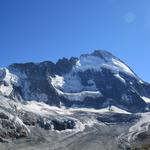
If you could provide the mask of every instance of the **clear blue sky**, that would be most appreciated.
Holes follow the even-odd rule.
[[[150,81],[150,8],[150,0],[0,0],[0,66],[6,66],[14,62],[25,62],[32,61],[36,62],[46,60],[50,60],[55,61],[59,58],[64,57],[78,56],[82,53],[86,53],[90,52],[94,49],[103,49],[111,52],[123,60],[141,77],[146,81]]]

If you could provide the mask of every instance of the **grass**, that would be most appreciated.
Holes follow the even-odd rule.
[[[150,144],[146,145],[142,145],[140,148],[134,148],[131,150],[150,150]]]

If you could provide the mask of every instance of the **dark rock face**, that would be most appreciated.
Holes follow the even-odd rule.
[[[9,119],[9,118],[5,113],[1,112],[0,113],[0,119]]]
[[[35,126],[37,122],[37,117],[31,113],[25,112],[21,112],[20,114],[19,112],[19,116],[22,120],[25,125],[30,126]]]
[[[105,106],[106,101],[106,99],[109,104],[110,105],[123,106],[132,112],[133,110],[133,112],[137,110],[143,111],[146,105],[145,103],[140,96],[143,90],[143,94],[145,92],[143,88],[143,85],[139,84],[139,81],[136,79],[132,77],[129,77],[122,73],[120,73],[120,77],[121,76],[126,80],[126,84],[125,84],[113,76],[113,74],[111,71],[104,68],[102,71],[103,72],[94,72],[89,70],[85,72],[79,72],[79,75],[81,79],[83,85],[88,85],[87,81],[92,78],[95,82],[97,87],[101,92],[103,96],[104,97],[99,98],[99,101],[101,101],[101,106]],[[95,104],[98,106],[100,106],[96,104],[98,103]],[[88,99],[87,102],[89,102]],[[132,85],[130,84],[133,83]],[[125,100],[126,98],[126,102]],[[144,107],[141,107],[142,106]]]
[[[134,121],[139,119],[141,117],[137,115],[132,115],[128,114],[124,115],[126,114],[118,114],[114,113],[110,114],[111,113],[104,115],[106,116],[101,115],[97,117],[97,120],[103,122],[107,124],[108,122],[108,124],[111,123],[117,123],[115,124],[120,123],[129,123],[134,122]]]
[[[84,71],[78,71],[73,73],[78,79],[83,86],[92,86],[93,83],[89,83],[88,81],[91,80],[95,83],[97,90],[101,92],[103,96],[94,98],[88,96],[82,101],[77,101],[73,100],[71,101],[62,95],[59,95],[55,88],[52,84],[52,80],[51,77],[55,77],[55,75],[64,76],[70,73],[77,62],[80,58],[72,58],[70,59],[65,58],[61,59],[55,64],[53,62],[47,61],[40,63],[13,64],[8,67],[10,73],[17,75],[19,78],[20,85],[18,86],[12,83],[13,89],[11,93],[10,97],[14,99],[25,100],[30,100],[43,101],[50,105],[58,106],[58,107],[62,104],[70,108],[73,105],[80,107],[97,108],[95,109],[102,108],[107,106],[114,105],[123,108],[131,112],[138,112],[145,111],[147,105],[141,97],[141,96],[150,97],[150,84],[144,82],[140,82],[139,76],[132,76],[123,72],[119,71],[118,75],[124,80],[124,82],[119,79],[115,77],[115,73],[109,68],[105,67],[101,67],[101,71],[96,71],[92,69],[88,69]],[[120,60],[110,53],[105,51],[95,51],[91,54],[80,55],[84,57],[90,56],[97,57],[107,63],[111,58]],[[1,72],[1,79],[5,75]],[[0,80],[0,84],[6,81]]]
[[[70,129],[74,129],[76,124],[75,125],[75,121],[71,120],[62,120],[64,121],[53,120],[52,123],[54,125],[54,129],[57,130],[61,131],[62,130]]]
[[[23,99],[27,100],[31,100],[35,99],[38,101],[40,101],[42,97],[42,100],[46,102],[47,102],[47,99],[51,99],[53,100],[49,103],[52,104],[56,105],[58,104],[56,96],[57,95],[54,89],[51,85],[50,83],[50,79],[48,77],[49,74],[53,75],[54,73],[55,75],[54,64],[50,62],[44,62],[40,64],[29,63],[27,64],[14,64],[9,67],[10,70],[15,73],[17,72],[21,72],[21,76],[23,74],[25,74],[26,77],[22,79],[21,80],[22,83],[20,89],[21,93],[19,94],[21,95]],[[38,97],[39,93],[44,93],[44,96],[40,96],[39,95]],[[29,87],[28,91],[23,90],[26,89],[27,86]]]
[[[37,120],[37,122],[41,128],[44,128],[46,130],[50,130],[52,129],[60,131],[68,129],[74,129],[76,125],[76,122],[74,120],[68,119],[66,120],[62,119],[64,120],[52,119],[53,120],[46,118],[41,118]]]
[[[62,75],[60,74],[65,74],[69,72],[75,64],[77,60],[77,58],[72,57],[72,58],[68,60],[67,58],[59,59],[57,63],[56,62],[56,66],[58,73],[58,74]]]
[[[1,127],[0,128],[0,137],[3,143],[3,139],[6,139],[13,138],[11,139],[16,138],[21,138],[26,137],[28,136],[28,132],[26,128],[18,124],[11,120],[6,117],[2,117],[0,120]]]

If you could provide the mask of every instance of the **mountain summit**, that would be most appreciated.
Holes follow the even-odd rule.
[[[148,100],[150,96],[150,84],[143,81],[122,61],[109,52],[102,50],[96,50],[90,54],[83,54],[78,58],[73,57],[69,59],[65,58],[59,60],[55,63],[48,61],[37,63],[13,64],[5,68],[0,69],[0,91],[1,95],[20,101],[31,101],[33,100],[45,102],[47,104],[54,106],[60,107],[64,106],[69,108],[72,107],[77,107],[94,108],[98,109],[106,107],[113,105],[130,112],[137,112],[146,111],[148,108]]]

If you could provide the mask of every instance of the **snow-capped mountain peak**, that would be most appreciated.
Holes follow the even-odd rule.
[[[113,105],[132,112],[139,111],[144,111],[147,106],[146,102],[144,101],[142,97],[146,97],[149,98],[150,85],[148,83],[142,82],[140,78],[122,61],[109,52],[101,50],[97,50],[92,53],[88,54],[84,54],[77,58],[65,59],[67,58],[60,59],[56,64],[52,62],[33,63],[19,64],[14,64],[4,69],[0,69],[0,92],[2,95],[10,97],[14,99],[20,100],[30,100],[42,101],[50,105],[72,107],[76,106],[79,107],[88,107],[97,109]]]
[[[90,69],[92,69],[94,71],[100,71],[102,67],[103,68],[106,68],[117,74],[119,74],[119,72],[123,72],[127,74],[135,77],[136,76],[132,70],[125,64],[119,59],[112,54],[106,51],[102,50],[97,50],[90,54],[87,54],[81,55],[76,63],[75,69],[79,70],[80,71],[84,71]]]

